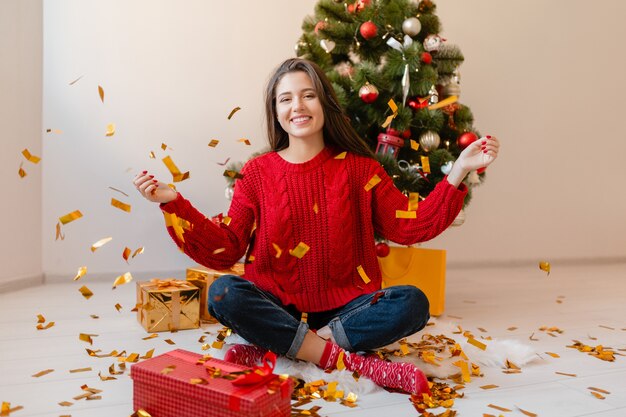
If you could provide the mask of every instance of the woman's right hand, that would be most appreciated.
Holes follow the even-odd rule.
[[[167,203],[176,199],[177,195],[176,191],[175,191],[166,184],[154,179],[154,175],[149,175],[147,171],[143,171],[134,178],[133,183],[141,195],[149,201],[160,203]]]

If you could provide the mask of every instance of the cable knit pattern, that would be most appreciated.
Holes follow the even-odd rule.
[[[326,311],[344,305],[356,297],[380,289],[381,275],[375,252],[374,230],[391,241],[406,245],[432,239],[448,227],[461,209],[467,190],[463,184],[457,190],[445,180],[441,181],[424,201],[420,201],[416,219],[397,219],[396,210],[408,210],[408,199],[397,189],[380,164],[374,159],[348,154],[345,159],[334,159],[338,151],[326,148],[311,160],[301,164],[290,164],[274,151],[249,160],[242,170],[243,178],[237,180],[233,200],[228,214],[232,219],[229,225],[215,223],[200,213],[179,194],[175,200],[160,206],[164,212],[173,213],[192,224],[191,230],[185,230],[183,243],[179,241],[172,227],[167,229],[180,248],[198,263],[217,269],[229,268],[245,254],[255,225],[255,237],[248,253],[255,258],[245,264],[245,278],[278,297],[284,305],[294,304],[300,312]],[[300,259],[289,253],[301,242],[309,246],[309,251]],[[367,192],[364,187],[376,173],[382,181]],[[367,285],[356,270],[362,266],[370,281]],[[277,259],[274,244],[283,252]]]

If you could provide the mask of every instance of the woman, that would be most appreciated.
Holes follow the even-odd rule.
[[[419,205],[415,219],[396,218],[396,210],[408,210],[408,200],[395,186],[364,142],[350,125],[325,74],[315,63],[294,57],[282,63],[270,79],[265,95],[267,127],[271,151],[248,161],[240,173],[229,212],[230,222],[216,224],[197,211],[186,199],[144,171],[133,181],[141,194],[150,201],[161,203],[161,209],[191,223],[181,240],[170,226],[168,231],[178,246],[197,262],[215,269],[226,269],[246,255],[245,276],[223,275],[210,286],[209,313],[254,345],[236,345],[227,352],[225,359],[249,365],[256,363],[268,349],[285,356],[315,363],[323,369],[347,368],[371,379],[379,385],[416,394],[429,392],[428,381],[414,364],[386,362],[374,356],[352,353],[381,347],[421,330],[429,319],[427,297],[414,286],[400,286],[381,289],[381,276],[375,252],[374,232],[394,242],[408,245],[434,238],[449,226],[461,209],[468,188],[461,183],[468,172],[489,165],[497,156],[500,142],[494,137],[487,137],[470,145],[461,153],[452,170]],[[328,341],[317,334],[317,330],[330,336]]]

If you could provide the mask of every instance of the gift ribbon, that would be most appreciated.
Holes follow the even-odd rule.
[[[150,282],[141,286],[157,287],[157,290],[166,290],[170,289],[173,290],[171,294],[171,310],[172,326],[170,330],[176,330],[180,328],[181,304],[180,292],[174,290],[191,286],[187,281],[173,279],[163,280],[154,278],[150,280]],[[143,313],[142,318],[143,320]]]
[[[405,64],[404,70],[402,78],[401,83],[403,90],[403,99],[402,103],[405,104],[407,99],[410,87],[409,65],[404,54],[404,50],[413,44],[413,40],[410,36],[406,35],[404,37],[404,41],[402,44],[397,40],[391,36],[387,41],[387,45],[399,51],[402,55],[403,60]]]

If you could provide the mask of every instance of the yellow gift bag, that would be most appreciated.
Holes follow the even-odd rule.
[[[382,274],[382,287],[386,287],[398,285],[412,285],[417,287],[425,293],[430,303],[430,314],[434,316],[440,315],[444,312],[445,298],[445,273],[446,251],[442,250],[408,247],[391,247],[389,255],[378,259]]]

